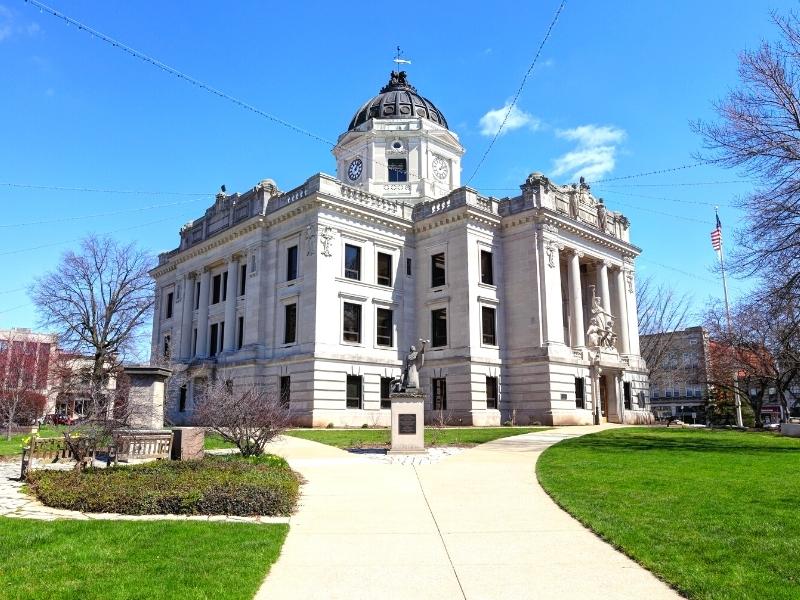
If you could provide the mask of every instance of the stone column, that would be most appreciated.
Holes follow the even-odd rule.
[[[204,268],[200,278],[200,294],[197,324],[197,340],[196,357],[208,357],[207,339],[208,331],[209,295],[210,269]]]
[[[616,321],[619,327],[618,346],[619,354],[630,354],[628,322],[628,314],[626,298],[624,271],[620,268],[615,271],[615,282],[617,306],[615,311],[618,316]]]
[[[608,269],[608,261],[602,261],[599,266],[598,273],[597,288],[601,297],[601,303],[603,308],[607,313],[612,314],[609,290]],[[619,318],[623,315],[617,313],[616,317]]]
[[[236,305],[238,290],[239,254],[234,254],[229,261],[228,270],[225,312],[224,316],[225,320],[223,347],[224,352],[231,352],[235,351],[236,329]]]
[[[539,253],[539,288],[540,296],[538,300],[541,312],[542,339],[545,344],[565,344],[564,336],[561,283],[561,271],[559,255],[559,250],[563,247],[558,244],[556,240],[546,238],[539,233],[539,240],[537,249]],[[556,234],[557,230],[552,226],[544,225],[541,230]]]
[[[151,430],[163,428],[166,386],[165,382],[171,373],[170,369],[148,366],[128,366],[123,368],[125,374],[129,377],[130,385],[128,396],[128,426],[134,429],[142,429]]]
[[[182,302],[181,336],[180,355],[181,359],[187,360],[191,358],[192,350],[192,321],[194,306],[194,293],[195,275],[192,273],[185,275]]]
[[[629,353],[635,355],[640,355],[639,336],[638,319],[636,302],[634,273],[632,260],[629,268],[624,273],[626,297],[626,301],[628,312],[628,327]]]
[[[585,347],[585,335],[583,315],[583,308],[580,273],[579,259],[581,255],[578,251],[572,250],[569,257],[568,268],[571,320],[570,334],[572,347]]]

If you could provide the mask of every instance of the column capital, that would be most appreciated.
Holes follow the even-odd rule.
[[[240,262],[242,258],[246,258],[246,253],[240,251],[232,254],[229,259],[229,262],[233,263],[234,262]]]
[[[568,253],[579,258],[583,258],[585,256],[584,252],[579,250],[576,248],[574,248],[569,247],[566,249]]]

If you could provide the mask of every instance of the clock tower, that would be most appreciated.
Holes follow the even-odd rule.
[[[405,71],[392,71],[389,82],[381,89],[379,94],[362,105],[351,120],[347,132],[340,135],[333,153],[337,162],[337,177],[345,183],[376,195],[406,201],[412,204],[445,196],[460,186],[460,160],[464,152],[457,135],[449,130],[445,117],[431,101],[418,94],[416,88],[409,84]]]

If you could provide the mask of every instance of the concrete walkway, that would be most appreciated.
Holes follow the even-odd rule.
[[[542,450],[562,439],[596,431],[604,427],[568,427],[497,440],[429,465],[385,465],[334,448],[295,438],[284,438],[269,450],[282,455],[307,479],[298,513],[290,519],[291,529],[281,555],[256,597],[265,600],[297,599],[457,599],[480,600],[542,598],[573,599],[676,599],[680,596],[641,567],[605,543],[556,506],[537,483],[533,466]]]

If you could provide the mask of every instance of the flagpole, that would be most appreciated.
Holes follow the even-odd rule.
[[[721,227],[718,212],[718,207],[715,206],[715,211],[717,227],[716,231],[720,233],[719,240],[719,246],[717,251],[720,264],[723,286],[727,324],[728,336],[730,340],[732,336],[732,327],[730,314],[728,293],[726,275],[725,275],[723,254],[721,232]],[[734,398],[736,422],[739,428],[743,428],[743,421],[741,407],[741,402],[738,377],[738,372],[734,370]]]

